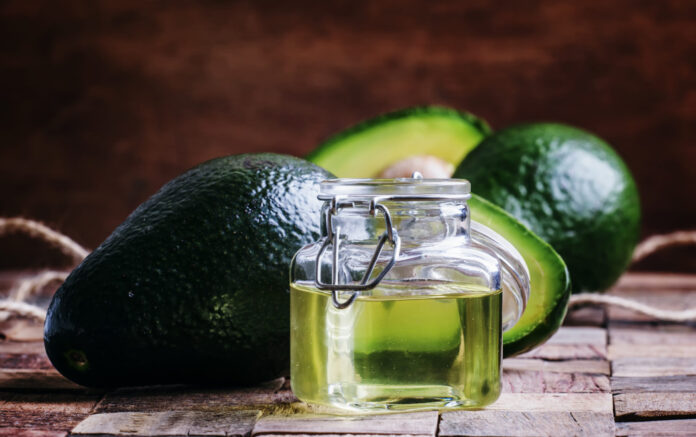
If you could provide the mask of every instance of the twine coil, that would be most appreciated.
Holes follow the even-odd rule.
[[[46,312],[41,307],[25,302],[28,298],[52,282],[63,282],[70,272],[64,271],[44,270],[36,275],[18,280],[10,291],[8,298],[0,300],[0,322],[14,315],[36,319],[41,321],[45,320]],[[0,218],[0,236],[13,232],[20,232],[39,239],[55,246],[79,264],[90,252],[67,236],[36,221],[22,218]],[[662,321],[681,322],[696,321],[696,308],[679,311],[667,310],[652,307],[631,299],[610,295],[590,293],[582,293],[571,296],[569,306],[588,304],[612,305],[646,315]],[[651,236],[639,244],[633,252],[632,264],[656,252],[671,247],[696,244],[696,231],[679,231],[668,234]]]

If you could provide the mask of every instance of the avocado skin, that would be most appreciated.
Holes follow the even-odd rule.
[[[470,180],[473,192],[505,209],[547,242],[563,257],[569,268],[574,292],[603,291],[610,287],[629,265],[632,254],[639,237],[641,211],[638,191],[632,175],[620,157],[605,141],[584,130],[558,123],[532,123],[512,126],[497,132],[482,141],[460,164],[453,176]]]
[[[48,310],[44,331],[46,352],[54,366],[66,377],[81,385],[103,387],[182,383],[250,385],[280,376],[289,364],[289,264],[294,253],[302,246],[319,238],[321,202],[317,198],[319,182],[331,177],[330,173],[304,160],[276,154],[250,154],[219,158],[203,163],[169,182],[157,193],[141,205],[94,251],[72,272],[54,296]]]

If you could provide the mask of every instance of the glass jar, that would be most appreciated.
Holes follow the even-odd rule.
[[[321,183],[319,199],[326,201],[322,211],[322,239],[302,248],[291,263],[291,381],[293,392],[303,401],[352,409],[413,409],[482,407],[495,401],[501,391],[502,331],[512,326],[522,314],[529,294],[529,274],[521,255],[506,241],[490,229],[471,221],[467,201],[470,196],[470,186],[467,180],[406,178],[402,179],[334,179]]]

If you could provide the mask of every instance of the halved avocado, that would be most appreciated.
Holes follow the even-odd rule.
[[[491,131],[486,123],[470,114],[442,107],[422,107],[406,109],[369,120],[340,133],[322,144],[306,158],[340,177],[375,177],[395,163],[411,156],[434,156],[455,165]],[[474,195],[469,202],[472,219],[492,229],[510,242],[523,256],[530,272],[531,291],[525,312],[515,326],[504,333],[504,356],[508,357],[528,351],[546,341],[558,328],[564,319],[570,294],[570,279],[566,265],[554,249],[504,210],[481,198]]]
[[[553,248],[509,214],[500,208],[478,196],[473,195],[469,202],[472,219],[492,229],[506,239],[519,251],[528,267],[530,275],[530,296],[525,310],[520,320],[510,329],[503,334],[504,356],[508,357],[523,353],[543,343],[556,331],[563,321],[571,292],[569,272],[563,260]]]
[[[383,115],[360,123],[330,138],[308,155],[307,159],[340,177],[375,177],[395,163],[414,156],[438,158],[452,166],[449,177],[457,164],[485,137],[492,132],[486,122],[471,114],[444,107],[429,106],[409,108]]]

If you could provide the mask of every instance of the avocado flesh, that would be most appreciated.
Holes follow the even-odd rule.
[[[523,353],[543,343],[557,331],[565,316],[570,295],[570,277],[564,261],[552,248],[513,217],[495,205],[476,195],[472,195],[469,203],[472,219],[494,230],[514,246],[521,254],[528,268],[530,276],[530,294],[524,313],[518,322],[503,334],[503,352],[505,358]]]
[[[64,375],[81,385],[106,387],[180,383],[222,383],[249,385],[278,377],[289,365],[289,265],[292,257],[299,248],[319,238],[321,202],[316,198],[320,181],[333,176],[305,160],[282,155],[258,154],[225,157],[203,163],[171,181],[134,211],[112,234],[73,271],[55,295],[49,307],[44,330],[45,347],[51,362]]]
[[[490,133],[490,129],[485,122],[470,114],[443,107],[416,107],[390,113],[359,124],[329,139],[308,155],[307,159],[339,177],[367,178],[376,176],[386,168],[395,163],[411,156],[424,155],[437,157],[456,166],[478,143]]]

